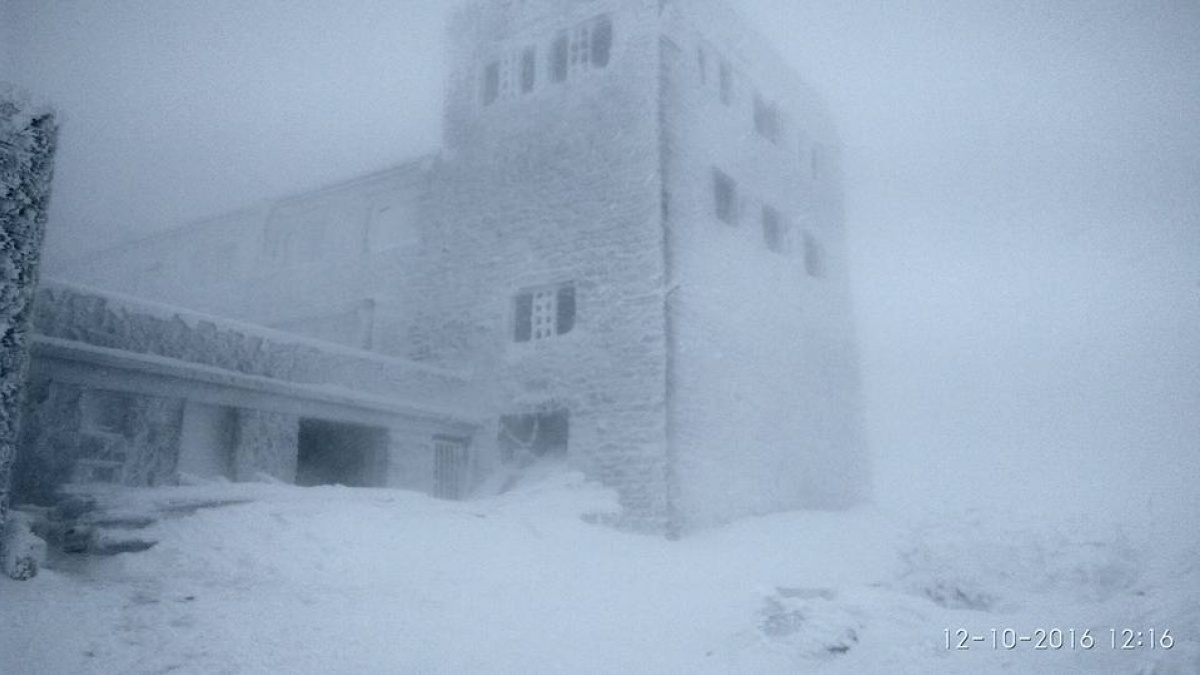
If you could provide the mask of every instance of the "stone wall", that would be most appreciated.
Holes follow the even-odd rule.
[[[671,423],[680,508],[690,525],[701,526],[749,514],[795,508],[844,506],[861,498],[867,479],[839,177],[829,166],[814,174],[813,148],[836,149],[837,138],[816,97],[722,1],[674,2],[664,18],[663,65],[663,159],[672,286],[669,314],[672,328]],[[721,214],[715,188],[717,171],[734,185],[727,212]],[[777,240],[768,239],[766,212],[778,214]],[[810,262],[805,241],[815,242],[823,260]],[[773,117],[773,129],[759,128],[762,116]]]
[[[300,420],[297,416],[251,410],[239,410],[235,446],[235,480],[250,481],[259,479],[263,474],[284,482],[293,483],[296,477],[299,424]]]
[[[52,114],[35,110],[12,90],[0,84],[0,533],[4,528],[8,511],[12,469],[15,459],[23,383],[28,367],[28,333],[50,193],[57,128]]]
[[[20,445],[22,453],[16,465],[16,494],[24,501],[43,504],[53,503],[58,489],[63,483],[100,481],[131,486],[152,486],[170,484],[174,481],[184,409],[183,399],[92,390],[73,384],[58,382],[35,374],[28,382],[28,393],[24,408]],[[119,405],[110,425],[100,428],[88,422],[86,408],[107,404]]]
[[[451,25],[444,161],[434,168],[431,203],[438,206],[425,233],[414,284],[420,301],[416,340],[438,360],[469,363],[478,371],[496,415],[569,410],[569,460],[620,492],[631,526],[661,529],[668,513],[666,479],[664,282],[658,158],[657,65],[658,54],[657,1],[567,3],[540,1],[524,3],[475,3]],[[571,332],[545,340],[520,343],[514,340],[515,297],[522,291],[571,283],[575,292],[575,324]],[[553,82],[547,69],[553,44],[563,30],[573,34],[602,15],[611,20],[613,41],[607,66],[572,69],[565,81]],[[512,92],[487,105],[480,95],[488,64],[530,51],[535,53],[536,77],[530,92]],[[472,448],[485,454],[496,449],[478,445]]]
[[[312,341],[296,336],[109,293],[104,293],[48,279],[39,292],[33,326],[39,335],[132,352],[163,357],[286,382],[320,386],[413,401],[430,406],[458,410],[470,409],[469,379],[466,374]]]

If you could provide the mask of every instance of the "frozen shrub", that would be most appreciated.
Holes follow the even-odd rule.
[[[52,113],[35,108],[12,88],[0,85],[0,533],[4,530],[9,505],[12,469],[16,458],[16,444],[20,397],[28,365],[27,342],[31,306],[37,278],[37,266],[44,234],[56,137],[56,126]],[[15,574],[26,577],[37,571],[23,567]],[[4,537],[0,537],[0,559],[8,559],[3,550]]]

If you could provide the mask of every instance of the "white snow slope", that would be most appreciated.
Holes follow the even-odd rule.
[[[750,519],[673,542],[588,524],[581,515],[615,509],[612,495],[571,473],[556,473],[524,489],[484,501],[453,503],[401,491],[250,485],[219,485],[136,492],[124,499],[162,504],[181,496],[250,501],[179,516],[152,526],[160,543],[149,551],[93,560],[79,569],[49,569],[28,583],[0,579],[0,671],[7,673],[791,673],[1200,673],[1200,561],[1194,539],[1179,541],[1082,519],[1020,520],[963,513],[905,524],[869,508],[847,513],[790,513]],[[1034,636],[1037,629],[1062,629],[1064,646],[1040,650],[1033,641],[1002,645],[1007,628],[1017,637]],[[1123,649],[1125,629],[1143,632],[1141,648]],[[985,638],[954,650],[960,628]],[[1083,649],[1084,630],[1095,641]]]

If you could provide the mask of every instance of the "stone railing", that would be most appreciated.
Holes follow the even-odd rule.
[[[177,360],[287,382],[362,393],[470,413],[473,408],[470,374],[344,347],[233,320],[206,315],[104,291],[100,291],[55,280],[45,280],[38,292],[33,321],[34,332],[42,336]]]

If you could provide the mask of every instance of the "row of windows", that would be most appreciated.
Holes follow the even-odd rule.
[[[719,169],[714,168],[712,172],[713,182],[713,203],[714,213],[719,220],[732,226],[737,226],[741,219],[741,204],[739,198],[737,182],[731,177]],[[782,255],[790,253],[792,236],[790,224],[777,209],[768,204],[763,204],[761,211],[761,224],[764,243],[770,251]],[[809,232],[803,232],[802,237],[805,270],[808,275],[815,278],[825,277],[825,258],[823,248],[817,238]]]
[[[752,99],[752,121],[756,133],[782,149],[789,144],[789,136],[793,135],[787,116],[777,104],[747,82],[746,87],[753,90]],[[715,79],[718,98],[723,105],[732,107],[739,102],[739,90],[745,80],[735,69],[729,59],[716,55]],[[795,132],[801,168],[813,178],[823,177],[827,170],[826,152],[822,145],[807,143],[802,134]],[[710,54],[717,54],[713,48],[703,45],[698,48],[698,65],[701,83],[708,87],[710,80]]]
[[[545,66],[550,81],[557,83],[565,82],[575,73],[607,67],[610,60],[613,42],[613,26],[609,16],[600,16],[569,29],[560,31],[550,45]],[[481,100],[484,106],[490,106],[500,100],[533,92],[539,82],[537,46],[529,46],[517,52],[513,52],[488,63],[483,69]]]

